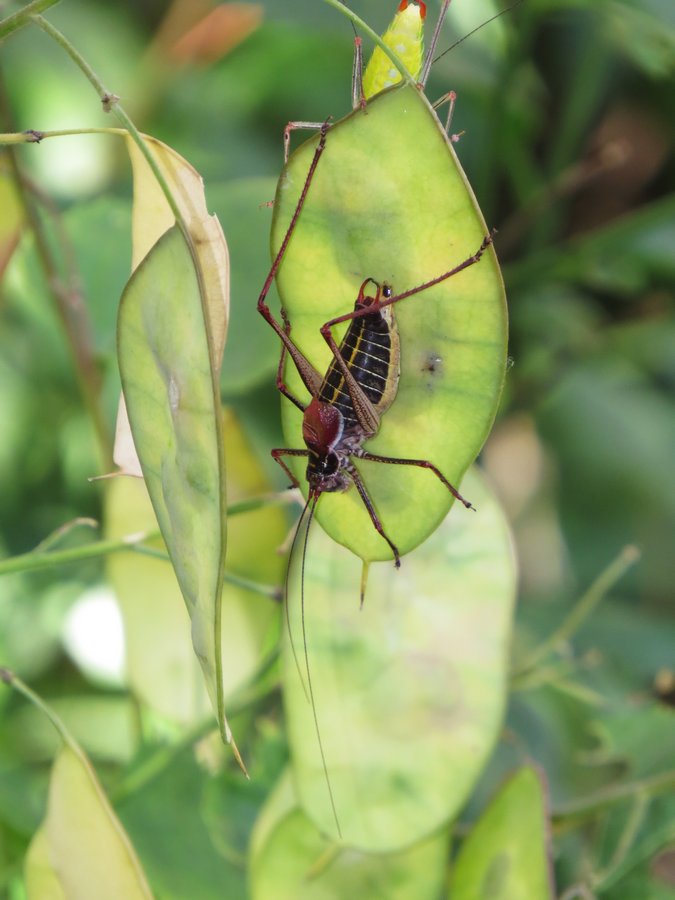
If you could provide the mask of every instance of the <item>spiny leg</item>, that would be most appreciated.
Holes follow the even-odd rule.
[[[493,233],[486,236],[476,252],[457,266],[447,272],[402,293],[381,299],[378,290],[378,298],[369,303],[357,303],[353,311],[332,319],[325,323],[320,330],[334,357],[344,377],[354,404],[355,411],[361,425],[372,433],[376,432],[379,419],[375,420],[371,404],[341,355],[331,330],[335,325],[377,312],[386,307],[408,298],[449,278],[468,268],[478,262],[487,248],[493,241]]]
[[[331,334],[331,330],[335,325],[373,313],[417,294],[444,281],[477,263],[481,258],[485,251],[493,242],[495,230],[485,237],[477,251],[457,266],[445,273],[406,291],[381,300],[377,300],[367,306],[356,308],[352,311],[327,321],[321,328],[321,333],[339,363],[340,359],[337,345]]]
[[[451,2],[451,0],[444,0],[425,59],[423,67],[420,76],[419,82],[424,88],[428,79],[432,63],[434,62],[434,55],[444,20]]]
[[[299,487],[299,482],[298,480],[281,457],[284,456],[302,456],[307,457],[309,454],[309,450],[282,448],[276,448],[271,450],[271,454],[274,460],[279,464],[289,477],[293,487]]]
[[[257,307],[259,312],[276,332],[288,352],[292,358],[305,385],[312,396],[317,396],[322,382],[322,376],[318,373],[292,341],[285,327],[275,319],[265,301],[272,283],[278,271],[303,207],[320,158],[325,148],[327,131],[329,127],[328,122],[324,122],[321,128],[320,138],[318,143],[304,184],[296,207],[281,245],[274,260],[258,299]]]
[[[448,112],[445,124],[444,129],[450,141],[457,144],[465,131],[455,134],[450,134],[450,129],[454,112],[457,96],[453,89],[439,98],[433,105],[433,110],[438,111],[446,102],[448,105]]]
[[[353,466],[348,469],[350,477],[351,477],[370,516],[373,525],[377,531],[383,538],[387,542],[393,553],[396,567],[400,568],[400,555],[397,547],[389,538],[385,532],[381,522],[359,474]]]
[[[276,383],[276,388],[304,413],[307,406],[291,393],[283,378],[283,369],[287,352],[286,344],[282,344],[281,353],[277,372]],[[282,306],[281,314],[284,324],[284,331],[290,339],[291,327],[290,322],[285,311]]]
[[[428,460],[420,459],[407,459],[384,456],[370,453],[366,451],[360,451],[355,453],[359,458],[375,462],[396,465],[408,465],[428,469],[440,480],[453,496],[467,508],[475,511],[475,507],[460,494],[454,486],[450,483],[436,466]]]

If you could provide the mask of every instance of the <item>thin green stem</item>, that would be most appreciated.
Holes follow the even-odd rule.
[[[590,615],[613,586],[621,579],[628,569],[636,563],[640,556],[640,551],[635,546],[627,545],[621,552],[599,576],[582,596],[564,620],[515,670],[513,674],[519,676],[533,668],[561,645],[568,641],[581,625]]]
[[[159,553],[166,559],[164,552],[140,545],[162,538],[158,529],[140,532],[117,539],[99,541],[59,551],[51,550],[37,550],[0,560],[0,576],[13,573],[37,570],[103,556],[122,551],[134,550],[138,552]],[[275,495],[265,495],[231,504],[228,508],[228,516],[234,516],[258,509],[275,502],[284,502],[284,493]],[[241,585],[276,598],[276,589],[251,582]]]
[[[635,781],[630,781],[606,787],[581,798],[564,803],[554,810],[553,817],[556,822],[569,818],[588,817],[619,801],[635,797],[641,794],[652,795],[672,791],[675,787],[675,770],[670,770]]]
[[[85,128],[54,130],[47,131],[31,130],[15,133],[0,133],[0,145],[12,145],[19,144],[40,143],[42,140],[54,137],[73,136],[92,134],[99,134],[125,136],[128,134],[127,130],[122,128],[100,128]]]
[[[4,40],[9,35],[27,25],[33,16],[43,12],[60,1],[58,0],[33,0],[33,1],[15,13],[0,21],[0,41]]]
[[[385,43],[381,37],[363,20],[339,0],[324,0],[324,2],[339,11],[363,31],[389,58],[401,75],[403,80],[410,85],[416,87],[417,83],[415,79],[410,73],[405,65],[398,55],[389,47]]]
[[[136,545],[147,540],[158,539],[161,533],[157,532],[143,532],[114,540],[105,540],[63,550],[39,553],[35,551],[0,560],[0,576],[20,572],[33,571],[53,566],[57,566],[99,557],[122,551],[133,549]]]
[[[122,124],[137,145],[154,175],[190,247],[191,243],[186,222],[170,188],[153,155],[148,148],[143,138],[125,111],[119,103],[116,95],[106,89],[102,81],[82,56],[64,35],[42,16],[36,15],[31,18],[40,28],[61,46],[87,78],[97,92],[106,111],[111,111]]]
[[[117,805],[136,793],[168,767],[174,759],[180,755],[183,751],[216,729],[212,720],[209,718],[192,729],[177,741],[159,748],[119,781],[109,792],[110,801]]]
[[[70,243],[57,211],[51,210],[52,222],[67,264],[65,274],[60,267],[37,203],[37,194],[32,184],[23,174],[13,147],[8,147],[6,152],[18,195],[24,209],[26,220],[33,235],[35,250],[43,272],[47,288],[51,296],[71,351],[79,389],[96,434],[101,464],[107,466],[110,462],[110,433],[99,402],[101,375],[94,355],[92,327],[80,288],[79,277]],[[11,126],[11,114],[4,90],[4,82],[0,81],[0,117],[4,124]]]
[[[23,695],[41,711],[51,722],[58,732],[62,739],[79,758],[82,758],[82,752],[78,745],[62,721],[56,713],[14,673],[5,667],[0,667],[0,681],[15,689]]]

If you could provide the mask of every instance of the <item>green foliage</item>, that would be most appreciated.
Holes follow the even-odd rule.
[[[127,833],[155,895],[166,898],[402,896],[438,898],[451,878],[451,897],[513,895],[541,900],[548,852],[558,896],[673,899],[673,694],[672,539],[675,523],[672,471],[674,366],[672,146],[675,25],[669,0],[528,1],[465,41],[435,64],[426,94],[432,100],[454,88],[456,149],[488,227],[496,227],[512,329],[505,399],[481,461],[513,528],[521,574],[507,718],[501,731],[510,574],[485,561],[490,528],[481,537],[481,523],[501,515],[482,487],[464,487],[479,513],[456,509],[440,531],[394,570],[390,564],[372,564],[363,612],[358,613],[358,561],[315,529],[309,540],[304,597],[310,668],[332,788],[345,834],[378,810],[368,789],[384,794],[382,825],[373,831],[391,853],[338,846],[311,716],[288,645],[275,657],[283,560],[274,553],[294,519],[268,497],[286,481],[267,456],[271,446],[300,445],[296,411],[282,438],[274,383],[279,343],[252,309],[268,268],[269,209],[282,158],[281,131],[288,120],[338,120],[349,111],[352,33],[347,20],[316,0],[263,3],[263,23],[247,36],[236,11],[223,32],[242,36],[215,61],[181,55],[170,26],[158,29],[157,5],[63,2],[45,15],[68,35],[146,133],[159,134],[204,176],[209,208],[219,215],[230,245],[233,307],[221,392],[234,407],[225,431],[240,437],[227,447],[229,503],[264,502],[230,517],[224,636],[238,671],[224,686],[229,719],[252,778],[248,784],[217,740],[189,649],[190,625],[162,544],[149,521],[147,501],[86,478],[108,471],[119,386],[114,331],[117,302],[130,270],[130,182],[123,140],[82,134],[15,148],[14,154],[31,178],[17,203],[16,175],[4,150],[0,163],[0,658],[50,701],[94,764],[107,798],[102,809],[117,838]],[[5,687],[0,692],[0,894],[20,900],[45,857],[45,822],[64,841],[76,832],[47,804],[54,740],[42,714]],[[113,123],[62,49],[21,15],[2,24],[3,132]],[[349,310],[359,274],[386,277],[412,239],[392,234],[371,162],[367,184],[348,183],[335,173],[342,208],[351,195],[370,219],[367,260],[307,269],[315,294]],[[411,220],[437,205],[421,185],[432,164],[423,140],[385,120],[371,151],[376,167],[395,157],[399,197],[390,212]],[[81,612],[111,598],[111,583],[122,594],[130,670],[112,677],[89,660],[72,636]],[[383,420],[381,453],[389,430],[417,456],[431,455],[436,421],[448,446],[467,428],[466,411],[441,421],[431,401],[417,422],[391,409]],[[443,516],[429,508],[425,472],[403,498],[398,470],[372,474],[378,501],[391,493],[394,528],[424,530]],[[476,689],[470,712],[485,711],[473,755],[442,726],[452,720],[449,667]],[[444,48],[497,10],[494,3],[454,0],[440,46]],[[395,5],[353,1],[353,8],[382,34]],[[347,517],[341,527],[354,546],[378,541],[368,523]],[[319,310],[301,346],[323,368]],[[291,577],[291,619],[303,677],[307,675],[297,621],[300,589]],[[399,307],[407,341],[422,310],[422,297]],[[357,738],[346,738],[347,708],[370,709]],[[334,661],[343,627],[351,637],[355,666]],[[395,282],[434,277],[442,253]],[[115,635],[98,629],[86,635],[101,658]],[[496,610],[488,613],[474,582],[482,571]],[[87,522],[63,526],[84,515],[105,523],[107,544]],[[594,593],[584,591],[613,559],[620,560]],[[166,430],[149,435],[150,452],[165,451]],[[640,562],[617,584],[631,557],[627,543],[640,548]],[[302,335],[302,311],[288,295],[294,330]],[[290,166],[301,180],[309,160],[303,149]],[[480,443],[479,436],[454,474],[458,479]],[[350,281],[344,294],[332,295],[342,276]],[[301,222],[300,244],[313,226]]]

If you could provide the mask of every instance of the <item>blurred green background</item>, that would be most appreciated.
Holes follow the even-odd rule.
[[[641,558],[574,638],[574,651],[539,687],[515,691],[503,742],[467,816],[475,814],[502,776],[524,754],[540,762],[549,778],[553,808],[621,773],[650,776],[666,765],[650,748],[675,745],[671,704],[675,679],[673,581],[675,408],[675,216],[673,139],[675,116],[675,9],[669,0],[527,0],[453,49],[435,65],[426,93],[432,99],[453,88],[459,96],[451,130],[463,133],[456,149],[490,227],[496,227],[511,316],[510,368],[500,415],[481,460],[512,522],[521,572],[515,653],[537,646],[599,573],[629,544],[639,547]],[[237,414],[266,474],[279,489],[285,485],[267,451],[282,444],[274,376],[278,341],[253,309],[269,265],[269,207],[283,159],[282,130],[289,120],[321,120],[349,112],[353,33],[347,20],[317,0],[222,5],[227,15],[200,37],[192,31],[207,3],[64,1],[46,14],[71,39],[142,130],[168,142],[200,171],[231,248],[232,319],[222,396]],[[258,716],[250,738],[258,777],[246,792],[229,769],[215,777],[185,748],[142,790],[124,793],[125,767],[177,735],[166,723],[148,723],[129,700],[119,668],[122,639],[109,592],[101,559],[66,567],[0,577],[0,663],[14,669],[48,699],[109,709],[93,746],[90,727],[77,731],[105,779],[120,784],[118,810],[161,897],[216,897],[226,870],[233,896],[242,896],[247,831],[286,753],[272,694],[244,716]],[[12,212],[11,168],[1,153],[0,265],[0,557],[25,553],[73,517],[103,518],[101,485],[86,480],[110,466],[101,456],[58,317],[30,238],[20,239]],[[80,326],[89,330],[105,428],[112,433],[119,386],[114,333],[117,303],[130,267],[130,176],[122,141],[91,135],[50,139],[16,151],[44,207],[63,224],[49,231],[66,284],[81,288]],[[2,132],[110,126],[93,91],[63,52],[37,29],[27,28],[0,46]],[[0,894],[21,898],[21,856],[42,815],[49,745],[20,702],[6,691],[0,693]],[[601,897],[675,897],[674,867],[656,866],[654,858],[675,841],[675,804],[671,794],[652,804],[621,866],[597,888]],[[559,891],[607,863],[627,810],[612,808],[588,828],[562,834],[555,848]],[[500,9],[492,0],[454,0],[439,46],[445,48]],[[87,657],[73,611],[86,607],[106,617],[108,660],[98,643]],[[394,12],[390,0],[354,1],[351,6],[380,32]],[[181,822],[173,838],[157,837],[152,825],[164,817]],[[225,822],[220,799],[227,794],[231,805]]]

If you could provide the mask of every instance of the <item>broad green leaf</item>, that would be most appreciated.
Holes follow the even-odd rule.
[[[229,313],[229,261],[227,247],[218,218],[208,213],[202,178],[192,166],[169,146],[149,136],[143,136],[144,140],[168,183],[185,220],[200,267],[214,350],[214,359],[219,363],[222,357]],[[132,165],[134,180],[134,200],[132,216],[132,268],[136,268],[160,236],[174,224],[174,216],[163,193],[147,162],[134,142],[128,137],[127,147]]]
[[[167,562],[131,551],[112,555],[107,560],[107,569],[121,608],[125,626],[127,671],[130,686],[143,701],[173,720],[187,724],[201,720],[207,712],[208,703],[190,640],[190,623],[173,569]],[[223,689],[226,696],[246,683],[255,672],[277,633],[278,605],[266,597],[227,582],[223,591],[222,625]],[[275,551],[284,539],[286,528],[284,514],[278,506],[269,506],[231,517],[228,523],[228,571],[265,584],[276,584],[281,580],[283,560]],[[156,519],[144,484],[136,479],[117,479],[110,485],[107,497],[106,534],[112,538],[156,529]],[[226,413],[224,432],[226,454],[228,459],[227,490],[231,502],[263,494],[270,488],[232,413]]]
[[[150,136],[142,136],[170,189],[183,217],[190,240],[194,263],[199,272],[203,314],[208,320],[207,332],[213,371],[221,365],[229,315],[229,260],[227,246],[218,218],[208,213],[201,176],[187,161],[168,146]],[[160,237],[175,224],[174,214],[152,170],[133,140],[128,137],[127,142],[134,178],[134,199],[132,211],[132,270],[137,267]],[[130,432],[124,396],[119,404],[114,460],[123,473],[140,476],[142,472]]]
[[[192,254],[178,226],[168,230],[136,269],[122,295],[118,325],[118,352],[121,377],[134,439],[149,494],[191,618],[193,647],[204,672],[207,688],[224,738],[231,742],[231,734],[224,714],[220,638],[220,605],[225,547],[225,493],[219,400],[197,274]]]
[[[360,568],[354,557],[315,528],[310,533],[305,566],[304,610],[308,658],[319,727],[343,842],[367,851],[392,851],[418,841],[455,817],[473,788],[497,737],[503,715],[515,574],[509,531],[498,504],[478,477],[472,473],[466,482],[479,511],[474,513],[458,507],[426,543],[404,560],[398,572],[391,563],[371,564],[363,610],[359,608]],[[284,694],[295,784],[302,807],[325,834],[337,835],[315,730],[312,709],[305,696],[288,640],[283,647]],[[301,589],[297,564],[288,597],[292,633],[303,679],[307,683],[301,622]]]
[[[462,846],[455,863],[449,897],[454,900],[550,900],[555,896],[551,878],[548,844],[549,840],[544,789],[539,775],[533,768],[525,767],[516,773],[500,791],[475,825]]]
[[[252,838],[249,868],[252,900],[294,900],[300,896],[305,900],[332,900],[336,898],[385,897],[389,900],[436,900],[444,882],[448,845],[448,831],[441,831],[397,854],[374,854],[337,846],[320,833],[298,805],[288,772],[280,781],[260,815]]]
[[[72,745],[65,745],[55,760],[51,774],[46,817],[35,836],[27,854],[25,875],[28,900],[90,900],[95,897],[99,900],[135,900],[152,896],[141,867],[127,836],[115,815],[86,757]]]
[[[332,357],[318,330],[327,319],[352,311],[360,283],[367,277],[391,283],[395,291],[404,291],[451,270],[477,251],[488,231],[447,137],[425,97],[411,86],[391,88],[331,128],[308,197],[276,280],[291,323],[293,339],[319,372],[325,372]],[[389,456],[432,460],[456,487],[486,438],[495,415],[505,371],[506,315],[503,287],[495,255],[491,248],[475,266],[395,306],[401,341],[401,375],[396,401],[383,417],[379,434],[366,445],[369,451]],[[358,465],[388,535],[405,554],[434,532],[447,513],[453,497],[428,470],[363,462]],[[329,535],[366,560],[391,558],[389,548],[375,530],[354,487],[345,493],[326,496],[320,504],[318,519]],[[307,175],[317,138],[311,139],[292,156],[278,184],[272,235],[273,251],[280,246]],[[288,447],[303,448],[300,411],[285,401],[282,412],[284,433]],[[285,371],[290,389],[301,399],[308,396],[290,362]],[[304,483],[304,460],[291,460],[296,476]]]
[[[168,562],[130,551],[122,554],[113,554],[106,561],[107,573],[120,607],[124,625],[126,670],[129,687],[141,701],[168,718],[186,725],[203,719],[210,708],[202,674],[190,640],[190,620],[174,570]],[[112,481],[106,493],[106,537],[119,539],[125,535],[155,531],[157,522],[144,482],[135,478],[119,478]],[[163,541],[159,538],[153,545],[159,550],[165,549]]]
[[[413,77],[417,78],[421,70],[423,59],[423,27],[425,12],[418,4],[411,2],[404,8],[398,8],[390,25],[382,36],[385,44],[397,54]],[[363,78],[363,90],[365,98],[370,98],[386,88],[399,83],[401,79],[401,75],[388,57],[380,47],[376,46],[365,70]]]

